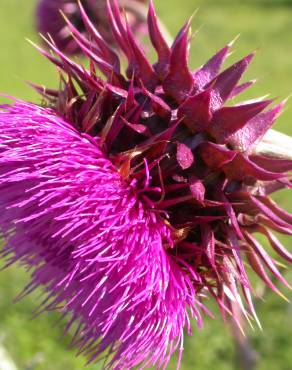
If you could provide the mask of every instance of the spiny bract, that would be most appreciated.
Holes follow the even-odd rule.
[[[0,115],[0,142],[1,164],[0,189],[0,223],[6,242],[3,252],[8,264],[18,261],[32,269],[32,282],[24,291],[24,295],[41,285],[45,287],[44,309],[62,309],[65,315],[71,315],[67,329],[78,323],[72,343],[92,361],[106,354],[106,366],[114,369],[150,366],[165,367],[176,349],[182,355],[184,328],[190,333],[190,318],[194,317],[201,326],[201,311],[209,313],[202,303],[207,294],[215,299],[224,315],[229,314],[240,324],[236,312],[240,309],[248,319],[251,315],[257,320],[251,297],[252,289],[246,271],[247,263],[269,288],[281,294],[271,279],[270,274],[288,286],[276,264],[253,234],[261,233],[284,260],[291,262],[292,256],[271,231],[291,235],[292,216],[280,208],[269,198],[269,194],[278,189],[291,186],[289,178],[292,161],[253,154],[253,149],[278,116],[284,103],[268,108],[272,101],[259,99],[225,107],[225,103],[250,86],[252,82],[238,83],[253,57],[248,56],[220,73],[220,69],[232,45],[227,45],[198,70],[190,71],[188,64],[189,34],[190,22],[186,22],[170,49],[160,32],[152,1],[149,8],[148,23],[150,38],[158,56],[158,61],[152,65],[137,42],[116,1],[108,1],[108,12],[112,33],[128,61],[128,69],[122,74],[119,58],[94,27],[80,4],[80,13],[89,35],[87,40],[68,20],[68,26],[76,42],[89,61],[89,70],[69,59],[53,43],[47,41],[54,54],[38,49],[61,70],[62,89],[54,90],[34,86],[47,100],[47,108],[17,101],[11,106],[4,106]],[[98,76],[97,69],[104,73],[105,79]]]

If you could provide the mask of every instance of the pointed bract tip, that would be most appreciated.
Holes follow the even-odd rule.
[[[227,45],[230,49],[240,37],[242,35],[240,33],[236,35]]]

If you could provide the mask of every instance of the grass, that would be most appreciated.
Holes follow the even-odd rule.
[[[287,0],[247,0],[243,1],[231,0],[216,1],[206,0],[183,0],[179,2],[175,0],[156,1],[159,14],[174,35],[185,20],[196,8],[200,8],[193,23],[193,29],[201,28],[193,42],[191,54],[191,65],[196,68],[219,48],[239,34],[241,35],[235,46],[235,52],[229,59],[233,61],[257,48],[257,56],[248,73],[248,78],[259,78],[258,82],[244,97],[262,96],[269,93],[274,97],[285,98],[292,93],[292,2]],[[0,273],[0,335],[5,346],[20,369],[29,370],[77,370],[82,368],[83,358],[74,358],[74,352],[65,350],[69,340],[62,338],[62,329],[54,324],[59,316],[53,313],[45,314],[34,320],[30,319],[39,299],[37,292],[14,306],[11,301],[24,286],[29,274],[14,267]],[[57,86],[57,77],[55,71],[24,39],[26,37],[34,40],[38,39],[33,26],[34,1],[20,0],[0,0],[0,35],[1,55],[0,90],[17,97],[38,102],[40,98],[22,81],[29,80],[49,86]],[[260,357],[258,370],[291,370],[292,320],[292,306],[268,292],[264,302],[257,302],[257,307],[264,331],[255,330],[249,333],[253,345]],[[236,369],[233,342],[214,307],[217,320],[206,319],[203,330],[194,329],[194,336],[186,339],[182,369],[211,370],[227,370]],[[292,110],[288,103],[286,111],[279,119],[276,128],[292,135]],[[292,204],[287,192],[283,191],[276,195],[277,200],[291,210]],[[87,367],[93,370],[100,369],[100,364]],[[175,369],[175,360],[170,364],[169,369]],[[292,281],[292,274],[287,272],[287,279]]]

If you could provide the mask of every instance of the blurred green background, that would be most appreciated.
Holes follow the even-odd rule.
[[[236,43],[229,63],[256,49],[258,53],[248,73],[246,78],[259,78],[258,83],[243,95],[250,98],[268,94],[281,100],[292,93],[292,0],[179,0],[156,0],[158,14],[174,36],[187,17],[200,8],[193,22],[193,30],[200,28],[200,31],[193,41],[191,52],[191,64],[194,68],[200,65],[217,50],[240,33],[240,38]],[[26,273],[14,267],[0,273],[0,340],[19,369],[24,370],[81,370],[85,359],[75,357],[74,351],[65,350],[69,340],[62,337],[62,327],[55,325],[58,315],[54,313],[45,314],[32,321],[32,311],[36,308],[39,298],[37,293],[13,305],[13,299],[29,279]],[[28,80],[49,86],[57,86],[58,82],[55,70],[25,41],[25,37],[38,41],[34,28],[34,14],[35,0],[0,0],[0,91],[28,100],[39,102],[39,97],[23,82]],[[251,344],[258,356],[257,370],[292,370],[292,305],[271,293],[267,292],[264,300],[257,300],[256,305],[264,330],[247,331]],[[223,324],[218,311],[214,308],[216,320],[206,318],[203,330],[199,331],[195,328],[193,336],[186,339],[182,369],[211,370],[223,370],[240,369],[235,354],[234,342],[229,333],[228,328]],[[278,121],[276,128],[292,135],[292,109],[288,102],[288,108]],[[292,211],[292,201],[284,190],[274,197],[284,206]],[[292,273],[286,272],[286,278],[292,283]],[[86,368],[94,370],[102,368],[98,364]],[[175,369],[175,360],[170,364],[169,369]],[[291,294],[283,289],[286,295],[291,298]],[[262,285],[256,285],[260,291]]]

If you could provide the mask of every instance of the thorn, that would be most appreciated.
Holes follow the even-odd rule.
[[[199,6],[198,9],[197,7],[191,15],[188,21],[188,24],[190,24],[193,20],[195,16],[196,16],[199,11]]]
[[[199,33],[205,25],[203,23],[197,30],[191,33],[189,40],[192,41]]]
[[[234,37],[235,38],[231,40],[227,45],[228,47],[232,47],[236,41],[240,38],[241,34],[240,33],[238,34]]]

